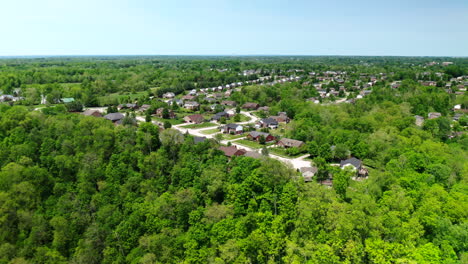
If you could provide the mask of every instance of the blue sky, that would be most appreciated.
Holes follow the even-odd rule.
[[[152,0],[10,0],[2,2],[0,20],[0,56],[33,55],[198,55],[388,55],[411,56],[468,56],[468,0],[447,0],[443,1],[429,0],[358,1],[332,0],[325,1],[305,0],[193,0]]]

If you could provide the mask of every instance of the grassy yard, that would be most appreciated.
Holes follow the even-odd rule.
[[[286,151],[286,149],[280,147],[276,147],[274,148],[270,148],[268,149],[270,153],[283,157],[288,158],[296,158],[306,154],[307,153],[301,153],[294,155],[289,155]]]
[[[251,118],[245,115],[241,114],[240,115],[240,122],[246,122],[251,120]]]
[[[181,126],[182,128],[195,129],[203,128],[214,127],[218,126],[219,125],[209,122],[204,122],[206,123],[196,124],[192,124]]]
[[[262,145],[254,141],[252,141],[244,139],[240,139],[233,142],[248,147],[255,149],[259,149],[263,147],[265,145]]]
[[[246,136],[245,134],[235,135],[227,134],[223,134],[223,139],[226,140],[232,140],[244,137]]]
[[[209,129],[200,131],[199,132],[206,135],[210,135],[221,131],[218,129]]]

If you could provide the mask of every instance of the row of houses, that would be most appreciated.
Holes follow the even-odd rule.
[[[368,169],[363,166],[363,162],[361,160],[354,157],[345,160],[341,160],[339,165],[341,169],[349,169],[354,172],[356,176],[361,177],[367,177],[368,173]],[[318,172],[318,168],[314,166],[310,166],[312,167],[303,167],[299,169],[303,177],[305,182],[310,182],[317,173]],[[329,178],[321,182],[321,184],[331,186],[332,184],[332,177],[329,177]]]

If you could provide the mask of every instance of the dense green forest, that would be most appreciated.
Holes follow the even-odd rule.
[[[457,121],[452,120],[454,104],[468,107],[467,95],[449,93],[443,88],[450,79],[468,74],[468,60],[463,58],[333,57],[87,57],[81,58],[0,59],[0,87],[5,95],[20,87],[24,100],[0,106],[0,263],[448,263],[468,263],[468,143],[466,114]],[[250,80],[269,75],[289,75],[292,69],[304,75],[302,81],[266,86],[249,84],[229,97],[238,103],[253,102],[270,107],[270,112],[286,111],[292,119],[283,135],[307,142],[307,152],[319,169],[316,181],[305,183],[299,172],[274,159],[242,157],[227,158],[218,148],[220,143],[214,139],[195,144],[193,137],[169,128],[163,129],[148,122],[115,125],[108,120],[69,112],[62,104],[35,110],[43,94],[53,99],[73,97],[87,106],[115,105],[136,98],[138,102],[161,106],[151,98],[171,90],[179,94],[191,89]],[[305,100],[319,95],[313,85],[318,80],[308,72],[347,71],[350,77],[344,84],[352,99],[358,94],[353,81],[384,73],[387,77],[373,86],[371,94],[353,103],[333,104],[315,104]],[[353,181],[349,172],[329,165],[349,153],[365,162],[370,171],[368,179]],[[433,111],[441,113],[442,117],[426,120],[423,126],[416,126],[414,115],[426,116]],[[333,188],[321,185],[317,181],[333,175]],[[239,73],[251,69],[261,69],[258,74],[245,76]],[[427,66],[430,61],[443,62],[448,60],[455,64]],[[437,81],[437,86],[423,86],[421,80]],[[393,81],[402,81],[398,88],[389,87]],[[105,99],[112,94],[118,94],[117,101]]]

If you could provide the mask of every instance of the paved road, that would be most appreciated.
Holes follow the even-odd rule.
[[[282,162],[290,166],[295,169],[299,169],[302,167],[310,167],[311,165],[310,161],[304,159],[310,155],[305,155],[295,158],[287,158],[283,157],[273,154],[269,154],[269,157],[273,158]],[[221,132],[210,134],[204,134],[200,132],[207,130],[213,129],[214,127],[203,128],[197,129],[184,128],[183,126],[188,124],[181,124],[179,125],[175,125],[171,127],[178,130],[182,133],[188,133],[194,136],[204,137],[209,138],[214,138],[215,135],[221,133]],[[242,148],[248,151],[260,152],[256,149],[255,149],[236,143],[236,141],[243,138],[238,138],[231,140],[223,140],[219,143],[226,145],[230,142],[232,146],[233,145],[239,148]],[[259,118],[246,111],[241,111],[241,114],[245,115],[251,118],[249,121],[237,123],[240,124],[244,124],[253,123],[257,122]],[[140,121],[144,121],[144,117],[136,118]],[[219,123],[213,122],[217,124]]]

